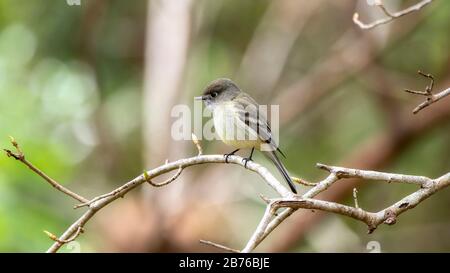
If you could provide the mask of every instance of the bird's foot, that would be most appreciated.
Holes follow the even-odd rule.
[[[242,161],[244,163],[244,167],[247,168],[247,164],[249,161],[253,161],[252,160],[253,153],[255,148],[252,148],[251,152],[248,158],[243,158]]]
[[[226,154],[224,154],[225,158],[225,163],[229,163],[228,160],[229,157],[233,155],[235,155],[236,152],[240,150],[238,149],[236,150],[233,151],[233,152]]]
[[[232,155],[234,154],[226,154],[224,155],[225,157],[225,163],[229,163],[228,160],[228,158]]]
[[[247,168],[247,163],[250,161],[254,161],[250,158],[243,158],[242,161],[244,163],[244,167]]]

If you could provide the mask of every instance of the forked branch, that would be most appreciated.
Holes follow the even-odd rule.
[[[377,26],[388,23],[398,18],[419,10],[420,10],[424,7],[432,2],[434,0],[423,0],[414,5],[400,11],[393,13],[389,11],[383,4],[382,0],[373,0],[373,5],[377,6],[386,16],[386,17],[375,21],[370,23],[364,23],[360,21],[358,12],[354,12],[353,19],[354,23],[362,29],[371,29]]]
[[[426,100],[417,106],[413,111],[414,114],[416,114],[423,109],[440,100],[449,95],[450,95],[450,88],[448,88],[436,94],[433,94],[434,81],[434,77],[430,74],[426,74],[422,72],[419,69],[418,74],[430,80],[430,84],[426,86],[425,90],[423,91],[419,91],[408,89],[404,89],[404,91],[412,94],[424,96],[426,97]]]
[[[251,252],[281,223],[298,209],[311,209],[324,211],[347,216],[364,223],[368,226],[369,233],[373,232],[382,223],[390,225],[396,223],[398,216],[414,207],[435,193],[447,187],[450,183],[450,172],[436,179],[420,176],[397,174],[354,169],[317,164],[317,167],[330,173],[326,178],[317,183],[310,183],[301,179],[293,178],[298,182],[311,188],[302,195],[294,195],[264,167],[252,161],[245,163],[242,157],[233,155],[228,157],[226,162],[224,155],[202,155],[199,142],[195,143],[200,153],[193,157],[182,159],[162,165],[154,169],[147,171],[109,193],[103,194],[88,200],[68,190],[52,179],[45,175],[44,178],[53,186],[67,195],[81,202],[76,208],[87,207],[85,213],[68,228],[59,238],[46,230],[46,234],[55,242],[46,252],[56,252],[64,245],[74,240],[83,233],[86,224],[99,211],[111,203],[142,184],[148,183],[155,187],[165,186],[176,180],[181,174],[184,168],[207,163],[229,163],[239,165],[258,174],[280,197],[272,199],[262,196],[262,200],[267,204],[265,212],[255,231],[243,249],[239,251],[213,242],[203,240],[200,242],[229,252]],[[315,198],[318,194],[326,190],[333,184],[345,178],[358,178],[366,180],[413,184],[419,187],[417,191],[405,197],[397,202],[378,212],[369,212],[361,209],[357,203],[356,192],[354,192],[355,207],[338,203],[320,200]],[[28,162],[16,141],[12,139],[12,144],[16,148],[17,154],[5,149],[8,156],[16,159],[28,166],[34,166]],[[151,179],[176,170],[176,175],[161,183],[155,183]],[[38,175],[42,176],[43,172],[32,168]]]

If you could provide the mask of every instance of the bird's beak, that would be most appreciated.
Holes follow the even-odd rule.
[[[205,99],[204,96],[198,96],[193,98],[196,100],[204,100]]]

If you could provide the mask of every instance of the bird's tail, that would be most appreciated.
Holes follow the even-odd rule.
[[[297,193],[295,186],[286,169],[276,154],[276,151],[267,151],[263,153],[272,161],[283,176],[288,184],[290,188],[293,193]]]

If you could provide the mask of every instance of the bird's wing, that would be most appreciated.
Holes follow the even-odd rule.
[[[237,97],[233,99],[234,112],[238,114],[237,117],[236,125],[247,132],[249,136],[259,138],[263,142],[271,145],[273,148],[278,149],[276,144],[272,137],[272,135],[265,111],[260,111],[259,106],[254,99],[247,94],[242,92]]]

